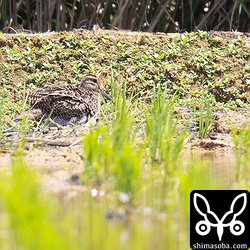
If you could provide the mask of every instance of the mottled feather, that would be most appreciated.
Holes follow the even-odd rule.
[[[48,89],[39,89],[29,95],[30,104],[32,108],[41,109],[46,116],[51,115],[51,117],[59,117],[65,119],[69,119],[73,117],[77,117],[80,118],[85,116],[89,117],[93,117],[97,113],[101,98],[100,97],[100,92],[106,99],[111,99],[107,94],[100,89],[97,78],[93,75],[88,75],[83,78],[81,82],[80,87],[66,86],[68,87],[60,87]]]

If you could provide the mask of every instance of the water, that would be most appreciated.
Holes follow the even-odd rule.
[[[120,194],[116,192],[106,193],[101,197],[93,196],[91,190],[83,196],[80,196],[72,203],[77,202],[77,208],[73,205],[72,207],[75,214],[78,210],[78,228],[81,228],[81,234],[87,234],[88,240],[77,238],[79,242],[79,246],[84,246],[88,249],[189,249],[189,196],[192,189],[233,189],[239,187],[239,183],[244,179],[244,175],[240,174],[242,171],[242,162],[238,156],[230,149],[224,150],[209,151],[197,150],[188,155],[195,159],[192,163],[188,162],[184,170],[175,176],[168,177],[165,184],[155,177],[145,182],[144,191],[142,190],[133,203],[119,201]],[[101,186],[99,192],[103,192]],[[188,160],[189,156],[184,158]],[[246,166],[249,167],[249,161]]]
[[[217,151],[219,150],[213,151],[215,150],[209,151],[196,151],[195,154],[200,160],[208,165],[210,169],[210,172],[211,176],[219,186],[223,189],[231,189],[233,184],[235,181],[237,170],[237,160],[235,155],[233,151],[229,149],[227,150],[223,150]]]

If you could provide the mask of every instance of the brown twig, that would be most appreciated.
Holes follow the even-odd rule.
[[[67,139],[47,139],[36,137],[26,137],[27,142],[37,142],[39,144],[45,144],[49,146],[56,146],[67,147],[72,145],[72,144],[76,145],[79,144],[80,141],[79,140],[75,141],[74,139],[74,141]]]

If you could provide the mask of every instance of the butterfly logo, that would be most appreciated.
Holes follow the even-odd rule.
[[[218,228],[217,229],[217,234],[220,242],[222,240],[223,232],[224,234],[224,229],[225,227],[229,227],[230,231],[233,235],[238,236],[244,233],[245,229],[245,226],[242,221],[238,220],[237,219],[237,215],[238,216],[243,212],[246,207],[247,203],[247,194],[245,193],[240,194],[235,197],[232,202],[230,208],[230,210],[225,213],[220,220],[217,215],[212,211],[210,210],[210,206],[206,198],[202,195],[198,193],[195,193],[193,197],[193,203],[196,210],[204,219],[199,221],[196,225],[195,229],[198,234],[202,236],[208,235],[212,227]],[[198,200],[199,200],[205,204],[206,211],[201,211],[205,209],[199,208],[198,204]],[[237,211],[235,204],[240,202],[241,199],[243,199],[243,204],[241,208]],[[228,223],[225,223],[225,219],[226,220],[228,216],[232,216],[232,220]],[[210,219],[212,218],[215,219],[212,223]]]

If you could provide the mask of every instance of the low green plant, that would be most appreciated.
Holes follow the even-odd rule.
[[[199,137],[203,139],[204,139],[208,138],[209,134],[211,131],[213,127],[214,122],[214,118],[212,113],[213,109],[213,105],[214,101],[213,97],[202,97],[199,106],[198,120],[199,124]],[[194,115],[195,119],[197,119],[196,117],[197,113],[196,106],[195,104],[194,111]]]
[[[151,159],[160,162],[164,162],[166,174],[170,172],[176,166],[178,158],[183,148],[185,141],[187,137],[185,131],[184,126],[178,127],[178,119],[173,116],[173,106],[175,102],[175,96],[169,99],[166,94],[160,89],[157,91],[155,91],[152,102],[152,106],[145,112],[146,122],[146,127],[147,147],[149,148]]]
[[[141,175],[140,171],[141,165],[141,149],[137,147],[133,136],[135,128],[135,118],[127,111],[131,108],[132,104],[130,99],[126,99],[125,92],[125,88],[117,94],[112,112],[109,117],[110,121],[109,124],[103,123],[98,124],[96,129],[90,129],[90,133],[83,138],[83,151],[85,162],[85,169],[84,180],[87,182],[92,181],[96,182],[108,180],[112,182],[119,190],[128,193],[132,193],[139,188]]]
[[[243,128],[238,131],[234,126],[232,129],[232,134],[234,142],[235,150],[235,177],[238,188],[241,189],[246,188],[248,181],[250,162],[250,126],[245,127],[247,128]]]
[[[234,126],[232,129],[232,134],[234,142],[234,145],[237,150],[241,150],[246,151],[250,149],[250,126],[247,126],[245,129],[241,129],[239,132]]]
[[[98,182],[105,179],[108,175],[110,166],[112,159],[112,150],[110,147],[110,142],[108,134],[108,130],[104,128],[99,127],[95,130],[91,127],[89,134],[83,136],[83,152],[85,165],[84,178],[84,183]]]
[[[9,249],[14,247],[16,249],[70,249],[68,238],[60,228],[59,223],[54,225],[53,221],[55,219],[53,211],[49,205],[48,200],[40,194],[40,182],[37,176],[23,161],[23,150],[25,145],[25,141],[22,141],[14,155],[13,159],[11,172],[2,173],[0,177],[0,205],[1,203],[0,214],[5,213],[7,217],[5,225],[1,224],[9,233],[7,242],[0,239],[0,249]],[[53,213],[54,219],[50,220]]]

